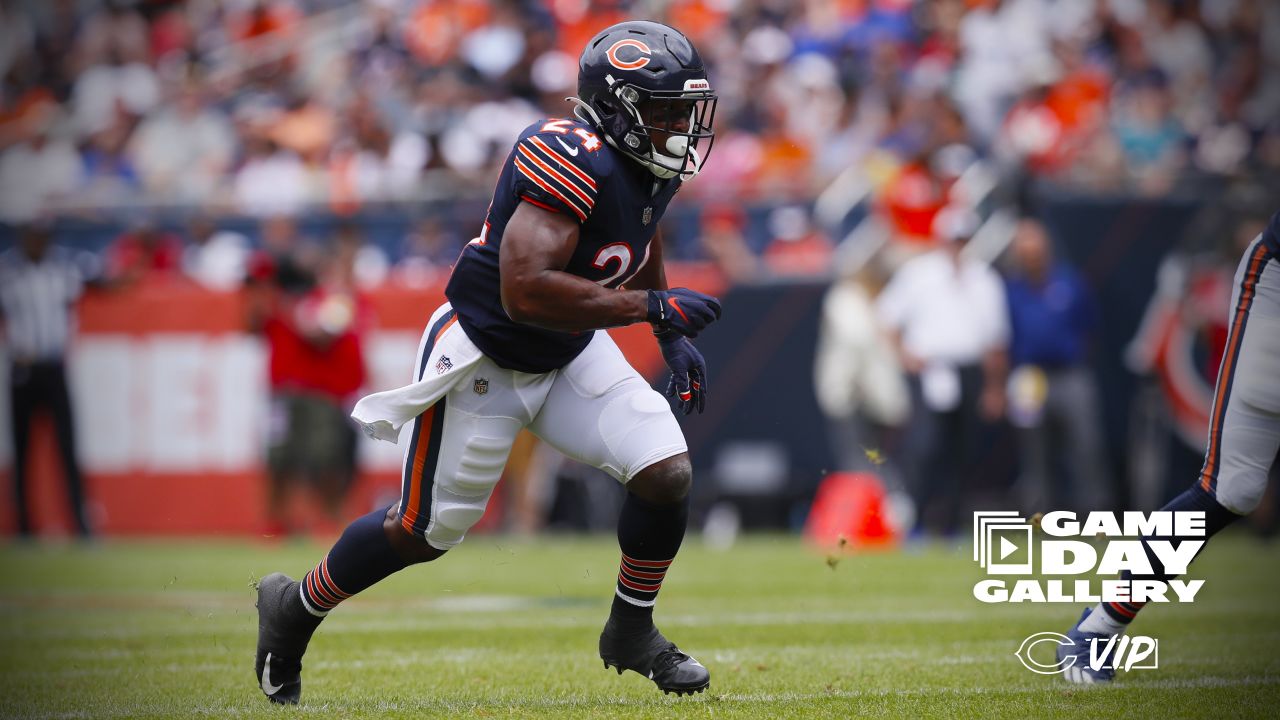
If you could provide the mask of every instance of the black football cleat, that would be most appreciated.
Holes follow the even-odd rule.
[[[703,692],[710,684],[710,672],[699,662],[681,651],[653,626],[646,632],[638,634],[623,634],[611,619],[606,625],[601,635],[599,645],[600,655],[606,668],[614,667],[620,675],[625,670],[634,671],[654,681],[658,688],[667,694],[683,695]]]
[[[299,584],[282,573],[273,573],[262,579],[257,586],[258,637],[255,661],[255,675],[261,689],[270,701],[280,704],[298,704],[301,693],[301,658],[318,621],[298,617],[294,603],[298,603]]]

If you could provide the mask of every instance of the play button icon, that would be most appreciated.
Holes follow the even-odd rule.
[[[997,575],[1032,574],[1034,546],[1032,525],[1013,511],[980,511],[974,513],[974,558],[988,574]]]
[[[1018,546],[1003,535],[999,537],[1000,543],[999,559],[1003,560],[1007,558],[1012,554],[1018,550]]]

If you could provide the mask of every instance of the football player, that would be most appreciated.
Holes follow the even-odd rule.
[[[461,253],[446,289],[447,302],[432,314],[418,348],[413,384],[362,398],[352,414],[369,435],[394,442],[408,424],[400,503],[355,520],[319,564],[297,582],[278,572],[261,579],[257,599],[259,622],[255,675],[264,694],[277,703],[297,703],[301,692],[300,665],[311,635],[329,611],[345,599],[409,565],[435,560],[462,541],[468,529],[480,519],[519,430],[527,428],[563,454],[606,471],[628,489],[618,526],[621,561],[610,615],[598,642],[604,666],[641,673],[665,692],[698,693],[709,686],[709,670],[667,640],[652,623],[653,605],[686,530],[691,471],[685,440],[668,403],[629,365],[607,333],[596,330],[648,321],[673,376],[668,389],[684,413],[703,409],[707,391],[705,362],[690,340],[721,315],[718,299],[686,288],[667,288],[658,223],[680,185],[698,174],[710,151],[715,97],[700,55],[684,34],[662,24],[633,21],[612,26],[594,37],[581,54],[575,117],[540,121],[522,132],[505,162],[481,233]]]
[[[1206,539],[1257,507],[1265,489],[1269,472],[1280,448],[1280,337],[1280,212],[1244,252],[1235,276],[1227,344],[1216,381],[1205,459],[1198,480],[1187,490],[1163,507],[1162,511],[1204,511]],[[1122,635],[1141,609],[1144,603],[1104,602],[1086,610],[1068,635],[1072,643],[1058,646],[1058,660],[1066,666],[1062,676],[1071,683],[1107,683],[1115,677],[1113,668],[1093,669],[1090,665],[1090,642]],[[1171,579],[1148,546],[1147,553],[1154,570],[1154,579]],[[1181,538],[1143,538],[1168,540]]]

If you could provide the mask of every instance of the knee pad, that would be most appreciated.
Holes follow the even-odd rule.
[[[642,382],[636,381],[627,384],[626,391],[613,398],[599,416],[598,429],[611,457],[608,470],[624,482],[628,482],[643,470],[659,461],[687,451],[687,447],[681,430],[671,411],[667,399]]]

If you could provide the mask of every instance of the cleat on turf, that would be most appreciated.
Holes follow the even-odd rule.
[[[1080,626],[1093,610],[1087,607],[1076,624],[1066,633],[1072,644],[1060,644],[1057,648],[1057,660],[1066,667],[1061,674],[1065,681],[1075,684],[1105,684],[1114,680],[1115,670],[1107,666],[1096,670],[1090,666],[1092,640],[1096,640],[1104,644],[1111,636],[1104,633],[1091,633],[1080,630]],[[1110,664],[1110,649],[1104,659],[1104,664]]]
[[[298,583],[282,573],[274,573],[262,579],[257,587],[258,637],[255,659],[255,676],[262,691],[272,702],[280,704],[298,704],[301,693],[301,660],[315,625],[307,621],[299,622],[292,611],[289,601],[298,594]]]
[[[637,634],[622,633],[611,619],[606,625],[600,637],[599,650],[606,667],[613,666],[621,676],[624,670],[634,671],[652,680],[666,694],[674,692],[678,696],[703,691],[710,685],[709,671],[699,662],[681,651],[654,627]]]

